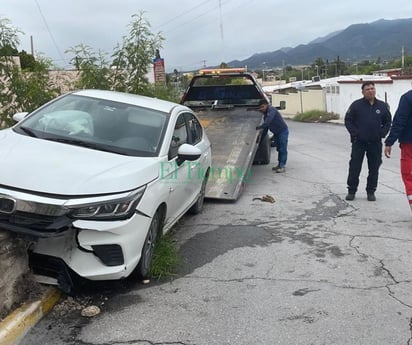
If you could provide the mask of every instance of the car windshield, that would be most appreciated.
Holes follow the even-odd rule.
[[[112,152],[126,155],[150,157],[158,154],[164,133],[167,120],[167,114],[159,111],[104,99],[99,99],[71,94],[58,99],[33,113],[14,127],[15,132],[42,139],[61,142],[67,144],[82,146],[93,149]]]

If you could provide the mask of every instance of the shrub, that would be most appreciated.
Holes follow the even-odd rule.
[[[295,115],[292,120],[303,122],[327,122],[331,120],[335,120],[339,119],[339,115],[334,113],[329,113],[325,111],[319,110],[311,110]]]

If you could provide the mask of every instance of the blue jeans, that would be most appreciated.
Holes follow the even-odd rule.
[[[287,153],[288,138],[289,132],[288,128],[286,128],[280,133],[275,137],[276,144],[276,148],[278,152],[278,166],[282,168],[286,166],[288,151]]]

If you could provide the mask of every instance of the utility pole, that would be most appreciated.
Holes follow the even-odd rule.
[[[404,46],[402,46],[402,58],[401,62],[402,60],[402,64],[401,66],[403,71],[405,63],[405,61]]]
[[[33,37],[31,34],[30,38],[31,50],[31,55],[34,56],[34,48]]]

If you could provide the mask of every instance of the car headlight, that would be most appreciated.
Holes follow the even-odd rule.
[[[110,220],[127,219],[132,215],[136,207],[143,195],[146,188],[145,186],[135,191],[130,195],[120,199],[116,199],[105,202],[92,203],[71,207],[70,216],[77,219],[94,220]]]

